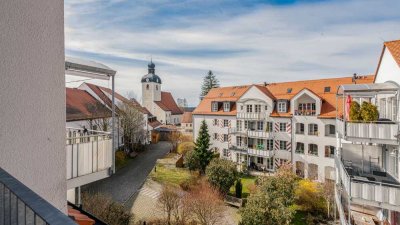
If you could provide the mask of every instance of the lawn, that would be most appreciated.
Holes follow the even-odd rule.
[[[256,178],[255,176],[245,175],[240,177],[243,186],[242,191],[242,197],[245,198],[250,194],[250,189],[255,183]],[[235,186],[232,186],[230,189],[230,194],[234,196],[235,196]]]
[[[183,182],[186,181],[190,181],[195,175],[188,170],[184,168],[174,168],[167,166],[162,165],[157,163],[156,167],[156,171],[153,169],[150,175],[151,179],[160,183],[165,184],[179,185]]]

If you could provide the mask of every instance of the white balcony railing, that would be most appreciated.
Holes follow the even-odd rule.
[[[238,112],[237,114],[237,118],[239,119],[256,120],[264,120],[266,117],[266,113],[264,112]]]
[[[247,129],[239,129],[235,127],[231,128],[229,128],[228,131],[229,134],[239,135],[243,136],[247,136]]]
[[[272,133],[270,132],[261,131],[253,130],[255,131],[251,130],[248,130],[248,137],[256,138],[260,138],[265,139],[272,138]]]
[[[251,155],[263,157],[272,157],[274,152],[272,151],[274,150],[262,150],[250,148],[248,148],[248,154]]]
[[[400,185],[372,181],[366,180],[357,179],[353,177],[349,176],[341,160],[335,157],[335,162],[338,169],[339,175],[345,190],[352,198],[359,199],[396,206],[400,206]]]
[[[337,119],[337,129],[344,139],[361,139],[376,143],[381,143],[396,144],[398,141],[399,125],[398,123],[390,122],[354,122],[344,121]]]
[[[66,146],[67,168],[67,180],[94,173],[105,170],[107,170],[112,167],[112,141],[110,133],[106,132],[94,131],[84,131],[80,129],[67,128],[67,141]]]

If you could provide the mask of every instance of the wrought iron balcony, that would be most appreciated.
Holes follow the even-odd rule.
[[[102,172],[102,175],[90,179],[83,183],[80,181],[80,185],[110,176],[110,169],[112,166],[112,139],[109,132],[104,132],[71,128],[67,128],[66,150],[67,164],[67,180],[71,180],[75,178],[82,177],[86,175]],[[67,185],[71,188],[77,185]]]
[[[0,224],[7,225],[31,224],[52,225],[76,225],[76,223],[60,211],[19,181],[4,170],[0,168]]]

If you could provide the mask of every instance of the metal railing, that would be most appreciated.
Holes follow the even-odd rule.
[[[398,142],[399,126],[398,122],[386,122],[381,121],[367,122],[359,121],[361,122],[356,122],[344,121],[340,119],[337,119],[337,129],[340,134],[345,138],[354,138],[365,139],[376,142],[385,141]]]
[[[264,157],[272,157],[274,155],[274,151],[272,150],[263,149],[259,149],[251,148],[249,146],[248,150],[248,154],[251,155],[259,156]]]
[[[336,157],[335,158],[336,167],[338,168],[339,176],[342,182],[344,188],[349,195],[353,198],[363,199],[363,200],[379,202],[380,203],[384,203],[396,206],[400,205],[400,185],[373,181],[356,179],[356,178],[349,176],[341,160]]]
[[[0,224],[5,225],[35,224],[39,225],[76,225],[76,223],[56,208],[19,181],[0,167]]]
[[[316,110],[295,110],[294,112],[295,116],[315,116],[316,114]]]
[[[229,128],[228,133],[230,134],[237,135],[254,138],[258,138],[265,139],[272,138],[273,134],[272,135],[272,131],[268,131],[252,129],[247,129]]]
[[[266,113],[264,112],[238,112],[237,115],[237,119],[241,119],[256,120],[264,120],[266,117]]]
[[[111,136],[109,132],[95,131],[90,130],[83,132],[82,129],[67,128],[66,154],[67,160],[67,180],[89,174],[97,172],[111,168],[112,164],[112,141]]]

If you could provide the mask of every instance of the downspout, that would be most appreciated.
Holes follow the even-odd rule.
[[[293,172],[296,173],[296,170],[294,160],[294,150],[295,152],[294,139],[293,141],[294,137],[293,132],[294,132],[293,119],[293,115],[290,120],[291,122],[291,149],[292,147],[291,152],[291,161],[293,165],[292,168]]]
[[[111,150],[112,158],[112,165],[111,174],[114,174],[115,172],[115,135],[115,74],[111,76],[112,80],[112,152]]]

